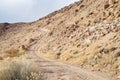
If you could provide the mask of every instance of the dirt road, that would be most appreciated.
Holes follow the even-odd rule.
[[[30,47],[30,50],[28,51],[28,55],[25,56],[29,57],[36,65],[36,67],[35,67],[38,72],[39,70],[43,72],[45,75],[47,79],[48,80],[112,80],[111,77],[105,74],[101,75],[99,74],[98,76],[98,72],[92,72],[88,70],[80,68],[81,67],[78,67],[66,64],[52,60],[46,59],[44,57],[44,59],[37,56],[38,50],[39,47],[38,42],[36,43]]]

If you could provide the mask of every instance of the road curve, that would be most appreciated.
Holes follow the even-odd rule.
[[[43,58],[41,58],[38,56],[36,55],[38,54],[39,42],[35,42],[35,43],[31,45],[27,53],[29,53],[25,56],[29,56],[29,57],[32,61],[33,62],[36,64],[36,68],[39,72],[39,70],[43,72],[45,75],[47,79],[45,80],[114,80],[112,79],[111,78],[111,77],[107,75],[102,76],[97,74],[97,71],[96,73],[94,72],[89,71],[85,69],[83,69],[79,67],[74,66],[66,64],[56,61]]]

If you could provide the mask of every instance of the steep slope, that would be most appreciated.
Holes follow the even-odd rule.
[[[77,2],[66,7],[58,11],[56,11],[41,19],[31,23],[20,23],[5,25],[10,28],[5,29],[2,29],[4,33],[5,34],[0,35],[0,53],[4,53],[5,50],[12,48],[17,48],[21,45],[24,45],[28,47],[28,48],[33,45],[37,42],[39,41],[39,44],[37,43],[39,46],[39,54],[37,55],[47,57],[64,61],[66,61],[72,64],[78,64],[84,67],[92,68],[94,70],[99,70],[109,72],[116,76],[120,76],[120,0],[83,0],[78,2]]]
[[[41,56],[45,55],[46,57],[50,57],[56,59],[58,59],[69,62],[73,64],[79,64],[82,66],[90,67],[94,70],[100,70],[110,72],[115,75],[120,75],[120,54],[119,56],[120,49],[120,45],[119,47],[120,41],[120,36],[119,38],[120,32],[120,6],[120,1],[110,0],[92,0],[88,1],[86,0],[81,1],[83,2],[79,2],[72,5],[66,8],[56,12],[56,14],[52,14],[47,17],[44,18],[45,25],[42,25],[43,21],[41,20],[36,22],[35,24],[39,24],[39,27],[44,28],[46,31],[42,37],[41,35],[41,39],[39,51]]]

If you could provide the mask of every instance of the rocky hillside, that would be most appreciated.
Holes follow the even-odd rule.
[[[37,42],[39,42],[39,53],[38,55],[46,57],[64,61],[68,62],[72,64],[77,64],[87,68],[91,68],[93,70],[97,70],[107,72],[109,72],[114,75],[120,77],[120,0],[82,0],[78,2],[77,2],[59,10],[52,13],[43,18],[31,23],[26,23],[6,24],[1,24],[0,27],[0,48],[1,56],[4,57],[4,52],[9,49],[13,48],[17,48],[21,45],[24,45],[29,48],[29,47],[33,45]]]

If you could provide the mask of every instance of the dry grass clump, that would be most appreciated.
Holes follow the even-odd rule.
[[[21,50],[12,48],[13,49],[11,49],[4,51],[4,57],[3,55],[4,58],[8,57],[12,57],[10,58],[14,57],[18,57],[25,54],[25,50]]]
[[[44,80],[44,78],[42,74],[43,73],[38,72],[34,72],[34,71],[31,67],[30,69],[30,64],[32,64],[28,61],[23,62],[21,61],[17,61],[5,60],[1,62],[0,65],[0,80]]]
[[[6,50],[4,53],[6,58],[7,57],[18,57],[19,55],[19,50],[17,49],[12,48],[13,49]]]

